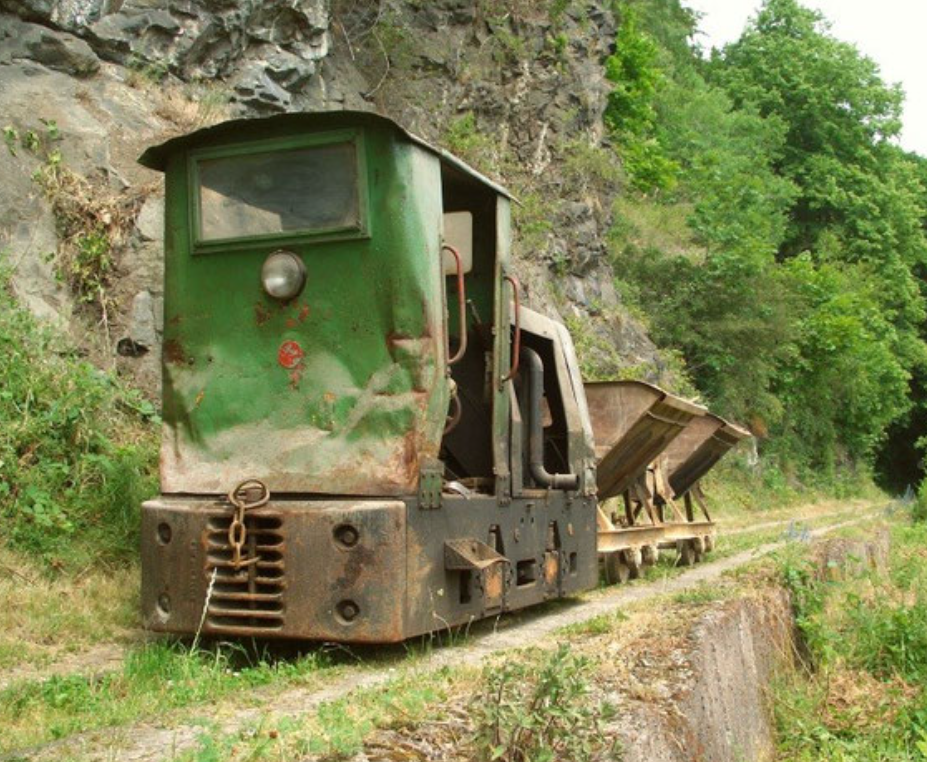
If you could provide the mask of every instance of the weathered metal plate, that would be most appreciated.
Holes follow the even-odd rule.
[[[533,605],[553,597],[575,594],[596,585],[595,504],[591,498],[569,499],[560,491],[544,491],[532,499],[515,499],[501,512],[496,497],[445,495],[441,510],[420,510],[414,497],[406,500],[348,499],[333,500],[277,499],[246,513],[247,537],[244,556],[261,560],[240,570],[241,581],[230,568],[228,548],[223,549],[223,533],[233,510],[224,500],[192,497],[165,497],[145,503],[142,510],[142,613],[146,627],[158,631],[193,635],[203,622],[203,634],[219,637],[292,638],[346,642],[394,642],[443,628],[464,625],[482,617]],[[447,569],[447,538],[469,538],[504,547],[504,562],[494,562],[483,568]],[[517,575],[518,565],[528,566],[536,573]],[[208,591],[216,568],[212,596]]]
[[[142,515],[142,609],[146,626],[157,631],[184,633],[196,632],[202,620],[205,635],[247,637],[293,637],[356,642],[396,642],[406,637],[405,612],[406,575],[404,560],[406,540],[406,503],[386,500],[277,501],[245,514],[250,538],[258,538],[258,544],[247,551],[260,559],[255,565],[231,570],[228,553],[222,549],[221,521],[229,519],[232,509],[218,500],[187,498],[163,498],[144,504]],[[242,584],[236,584],[235,572],[242,577]]]
[[[668,480],[675,497],[681,497],[700,479],[732,448],[740,441],[750,436],[749,432],[711,413],[692,421],[667,449],[665,455]]]
[[[291,240],[260,236],[232,239],[219,250],[199,251],[189,228],[191,210],[196,210],[196,155],[187,155],[184,140],[160,150],[159,166],[166,162],[165,300],[161,482],[163,494],[223,494],[245,477],[261,478],[274,493],[339,495],[402,496],[416,492],[420,463],[438,456],[448,405],[440,235],[442,221],[440,160],[409,142],[389,122],[341,116],[323,119],[314,127],[307,120],[253,121],[198,136],[195,150],[230,151],[252,140],[261,140],[262,151],[281,150],[308,140],[333,140],[325,130],[347,130],[358,147],[358,193],[371,233],[340,241],[293,233]],[[307,277],[302,293],[287,303],[265,294],[260,277],[265,259],[281,244],[303,261]]]
[[[595,450],[598,461],[597,485],[600,500],[622,494],[685,428],[694,419],[701,417],[707,412],[704,408],[667,393],[655,386],[639,381],[618,381],[614,382],[593,382],[584,384],[595,440]]]

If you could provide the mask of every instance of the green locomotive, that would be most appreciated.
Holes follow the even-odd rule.
[[[569,334],[561,325],[519,305],[519,284],[510,271],[511,197],[504,189],[383,117],[367,113],[335,112],[227,122],[148,149],[140,162],[166,174],[162,496],[143,505],[142,605],[147,626],[167,632],[389,643],[591,588],[597,581],[596,455],[583,387]]]

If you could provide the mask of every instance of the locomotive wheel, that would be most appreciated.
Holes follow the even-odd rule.
[[[605,574],[606,580],[609,584],[626,583],[631,579],[631,569],[622,559],[622,552],[616,552],[607,555],[604,560]]]
[[[698,555],[696,549],[690,540],[678,540],[676,546],[678,557],[678,564],[682,566],[693,566],[698,560]]]

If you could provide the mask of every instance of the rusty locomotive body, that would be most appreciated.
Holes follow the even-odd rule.
[[[583,386],[569,333],[562,325],[524,307],[509,259],[511,198],[505,190],[382,117],[352,111],[229,122],[169,141],[146,152],[141,161],[166,175],[164,349],[161,496],[142,506],[143,611],[148,627],[167,632],[388,643],[592,588],[597,582],[600,556],[612,578],[633,576],[665,546],[692,560],[711,547],[711,520],[695,521],[690,493],[698,499],[697,479],[744,433],[692,405],[645,384],[630,382]],[[661,470],[651,463],[675,442],[677,451]],[[608,512],[601,504],[608,496],[624,499],[623,511]],[[686,516],[672,499],[686,494]]]

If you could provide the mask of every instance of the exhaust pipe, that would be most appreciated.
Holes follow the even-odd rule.
[[[541,486],[555,489],[574,490],[578,488],[579,479],[577,474],[552,474],[547,471],[544,465],[543,431],[542,408],[544,367],[540,356],[532,349],[522,347],[521,356],[529,374],[529,398],[528,402],[529,432],[529,467],[532,478]]]

